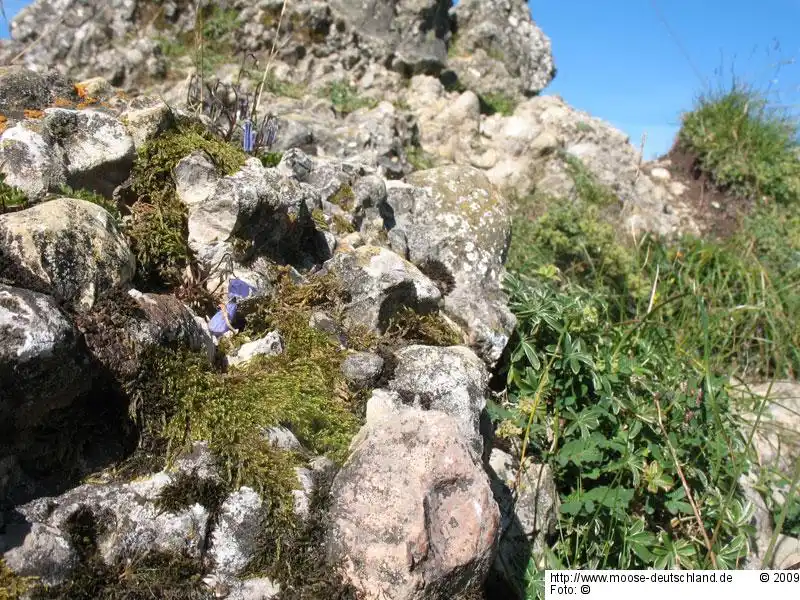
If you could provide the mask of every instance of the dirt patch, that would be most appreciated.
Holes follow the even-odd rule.
[[[713,238],[727,238],[740,230],[743,217],[752,211],[755,205],[753,200],[733,195],[716,186],[709,174],[702,171],[696,155],[677,144],[657,162],[662,163],[670,172],[672,181],[682,183],[687,188],[679,198],[688,208],[692,217],[706,236]]]

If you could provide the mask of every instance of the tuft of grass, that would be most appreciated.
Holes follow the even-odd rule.
[[[373,108],[377,106],[378,102],[374,99],[361,96],[356,88],[344,80],[329,83],[320,90],[319,96],[330,99],[336,112],[342,115],[346,115],[362,108]]]
[[[10,210],[25,208],[28,203],[27,195],[21,190],[5,183],[5,175],[0,172],[0,215]]]
[[[273,168],[278,166],[283,156],[283,152],[265,152],[258,157],[264,167],[269,168]]]
[[[734,81],[729,88],[706,93],[697,98],[695,109],[684,115],[677,140],[683,147],[696,155],[701,169],[710,175],[719,186],[739,196],[789,205],[800,201],[800,159],[798,155],[800,128],[796,119],[783,109],[770,106],[763,94],[739,81]]]
[[[355,206],[356,197],[351,185],[343,184],[329,200],[332,203],[338,206],[345,211],[351,211]]]
[[[495,114],[500,114],[504,116],[509,116],[513,114],[519,102],[513,97],[507,94],[498,92],[485,94],[480,97],[483,112],[490,115]]]
[[[122,214],[116,202],[90,190],[82,189],[75,189],[63,184],[60,188],[60,194],[67,197],[78,199],[90,202],[102,207],[112,215],[117,224],[121,224],[122,220]]]
[[[132,189],[137,199],[131,209],[131,221],[124,229],[137,259],[139,284],[145,289],[171,288],[181,284],[183,270],[192,260],[192,254],[188,244],[187,210],[177,197],[172,173],[178,162],[196,150],[203,150],[210,156],[221,173],[228,175],[235,173],[245,162],[246,156],[241,150],[215,137],[200,125],[184,122],[141,146],[132,171]]]

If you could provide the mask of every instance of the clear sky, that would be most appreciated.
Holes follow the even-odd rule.
[[[707,86],[718,86],[730,81],[731,71],[760,89],[769,90],[772,100],[800,114],[800,0],[530,0],[533,18],[552,40],[558,75],[546,92],[561,95],[569,104],[609,121],[627,133],[638,147],[643,131],[648,134],[645,153],[648,157],[666,152],[676,132],[681,112],[690,108],[697,94]],[[9,19],[29,2],[25,0],[3,0]],[[778,63],[795,60],[794,64],[785,64],[776,71]]]

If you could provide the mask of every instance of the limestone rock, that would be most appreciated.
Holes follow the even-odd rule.
[[[387,249],[371,246],[362,246],[350,252],[337,254],[324,265],[327,270],[336,274],[351,297],[351,301],[345,307],[345,315],[355,322],[359,322],[375,330],[384,331],[392,318],[402,307],[408,307],[421,312],[430,312],[436,309],[441,298],[440,290],[415,266]]]
[[[228,366],[238,366],[246,363],[258,356],[271,356],[283,353],[283,342],[278,332],[270,332],[264,337],[245,343],[237,349],[236,353],[227,357]]]
[[[110,197],[115,188],[127,179],[130,173],[135,155],[134,143],[122,123],[112,116],[95,110],[72,110],[55,108],[47,110],[42,125],[49,135],[51,143],[63,149],[67,184],[76,189],[88,189],[105,196]]]
[[[472,443],[478,456],[483,453],[483,442],[480,431],[480,416],[486,405],[489,376],[485,366],[478,356],[469,349],[461,346],[437,347],[416,345],[404,348],[396,353],[397,364],[389,388],[398,394],[404,403],[426,410],[440,411],[453,417],[458,423],[464,437]]]
[[[58,300],[78,311],[88,311],[97,299],[131,280],[135,269],[135,259],[109,213],[98,205],[77,199],[59,198],[16,213],[0,215],[0,261],[4,266],[4,275],[11,278],[16,284],[33,290],[51,294]]]
[[[507,92],[515,88],[525,95],[535,95],[547,86],[555,75],[550,39],[532,22],[530,9],[526,0],[461,0],[451,11],[456,23],[455,53],[453,51],[447,65],[458,74],[459,78],[468,88],[484,93]]]
[[[49,192],[57,190],[66,183],[67,177],[64,165],[63,149],[51,143],[39,128],[34,127],[32,123],[26,121],[8,129],[0,135],[0,171],[4,176],[4,182],[23,191],[31,204],[39,201]]]
[[[444,293],[446,313],[467,328],[472,342],[481,356],[490,366],[498,360],[513,330],[515,319],[506,306],[506,299],[500,288],[504,262],[510,238],[510,218],[506,201],[492,185],[481,171],[470,167],[450,166],[412,173],[406,181],[417,189],[407,190],[411,195],[411,212],[403,216],[401,206],[393,206],[397,229],[402,231],[409,260],[436,279]]]
[[[342,364],[341,370],[346,380],[352,385],[359,389],[370,387],[376,383],[380,377],[382,373],[384,365],[384,361],[379,355],[368,352],[356,352],[346,356]]]
[[[223,503],[211,539],[211,544],[207,554],[214,564],[214,574],[223,577],[233,577],[245,568],[254,555],[257,548],[257,536],[259,529],[254,526],[259,520],[263,501],[255,491],[246,486],[231,494]]]
[[[352,454],[336,477],[332,490],[331,523],[329,550],[332,558],[343,561],[346,577],[369,598],[385,598],[389,600],[451,598],[480,585],[490,566],[499,532],[499,512],[492,496],[488,479],[478,459],[467,443],[461,439],[462,433],[455,419],[441,412],[404,409],[399,415],[364,428],[354,443]]]
[[[31,291],[0,284],[0,430],[5,441],[12,432],[28,429],[39,422],[52,410],[69,405],[75,397],[87,389],[89,383],[87,358],[78,349],[76,331],[69,319],[64,315],[51,297]]]

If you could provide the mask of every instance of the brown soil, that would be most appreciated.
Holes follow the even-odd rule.
[[[692,216],[707,236],[714,238],[727,238],[740,230],[742,217],[752,211],[755,203],[751,200],[737,196],[718,188],[709,175],[701,170],[696,155],[677,144],[661,159],[670,161],[668,168],[673,180],[682,183],[687,189],[680,198],[690,209]]]

